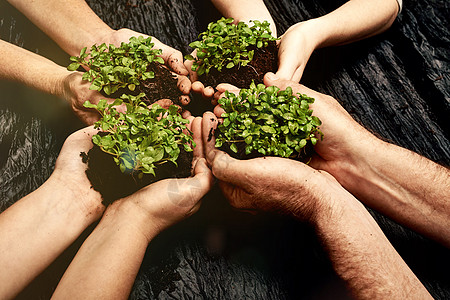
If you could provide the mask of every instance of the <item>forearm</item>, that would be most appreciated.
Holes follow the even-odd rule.
[[[120,199],[108,207],[101,221],[89,237],[85,241],[61,280],[53,296],[54,299],[126,299],[129,295],[149,242],[159,231],[151,225],[152,220],[147,218],[141,211],[136,211],[136,207]]]
[[[96,43],[113,30],[101,20],[90,8],[84,0],[70,0],[66,1],[48,0],[36,0],[32,1],[18,0],[7,0],[13,5],[50,37],[64,50],[71,55],[75,55],[79,54],[82,48]]]
[[[374,138],[374,139],[360,144],[361,149],[357,150],[358,159],[335,174],[343,186],[367,205],[403,224],[450,247],[450,205],[449,198],[450,174],[449,170],[417,154],[410,151]]]
[[[328,207],[325,213],[316,218],[316,231],[328,254],[336,272],[346,283],[353,295],[359,299],[432,299],[428,292],[391,245],[369,213],[359,202],[348,193],[335,193],[336,201],[333,206]]]
[[[334,11],[321,17],[304,22],[311,23],[310,33],[314,36],[316,48],[346,44],[378,34],[388,29],[396,18],[399,8],[396,0],[384,0],[380,1],[370,0],[350,0]]]
[[[270,13],[262,0],[212,0],[212,2],[215,6],[225,17],[248,23],[251,20],[267,21],[270,23],[273,36],[277,36],[276,26]]]
[[[12,298],[48,266],[92,223],[101,215],[102,209],[99,204],[91,210],[87,211],[85,206],[80,207],[77,201],[81,201],[82,196],[78,193],[76,198],[70,194],[69,188],[57,188],[62,185],[52,184],[51,179],[38,189],[17,202],[0,215],[0,280],[2,284],[0,288],[0,298],[5,299]]]
[[[11,44],[4,41],[0,40],[0,79],[4,79],[8,80],[17,81],[39,90],[53,95],[62,96],[63,92],[63,81],[64,77],[71,73],[64,68],[43,57],[19,47]]]

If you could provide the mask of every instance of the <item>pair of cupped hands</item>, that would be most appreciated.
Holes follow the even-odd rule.
[[[306,222],[314,222],[315,217],[324,209],[333,205],[333,194],[346,192],[333,176],[337,176],[341,166],[355,160],[352,150],[360,138],[372,138],[332,97],[315,92],[293,81],[282,79],[278,74],[266,73],[264,83],[268,86],[277,86],[281,89],[291,86],[295,93],[302,93],[315,98],[316,102],[311,106],[316,116],[322,120],[321,130],[326,138],[315,146],[316,154],[308,165],[289,159],[273,157],[264,157],[247,160],[237,160],[215,148],[214,135],[210,134],[217,126],[222,111],[218,105],[213,112],[207,112],[201,117],[187,116],[196,146],[192,163],[192,176],[184,179],[167,179],[156,182],[119,201],[131,203],[156,224],[159,231],[195,213],[200,206],[201,199],[212,187],[216,178],[223,193],[233,207],[248,211],[270,211],[291,215]],[[67,138],[56,164],[52,182],[67,187],[75,193],[86,213],[92,208],[101,216],[102,209],[98,209],[101,198],[100,194],[92,189],[89,181],[85,174],[86,166],[80,159],[80,152],[86,152],[92,147],[91,138],[98,131],[91,126],[76,132]],[[192,83],[186,76],[188,72],[184,65],[181,53],[153,39],[157,47],[163,49],[163,59],[170,68],[179,74],[179,86],[183,87],[187,93],[194,88],[207,97],[219,98],[225,90],[236,90],[230,84],[222,84],[216,87],[216,92],[211,88],[206,88],[199,82]],[[90,91],[80,98],[91,101],[100,95],[86,87],[78,91]],[[81,82],[81,74],[74,72],[72,76],[79,76]],[[353,130],[354,134],[349,138],[348,131]],[[134,34],[125,30],[124,35]],[[86,110],[81,106],[73,109]],[[90,85],[86,82],[81,84]]]

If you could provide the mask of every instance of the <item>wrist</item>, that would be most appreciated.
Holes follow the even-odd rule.
[[[148,243],[162,231],[163,231],[164,227],[163,225],[159,223],[157,219],[153,218],[144,208],[139,205],[139,201],[135,201],[128,198],[124,198],[116,201],[111,205],[110,205],[104,215],[108,214],[108,212],[113,211],[118,222],[122,222],[131,228],[132,228],[133,232],[139,233]]]

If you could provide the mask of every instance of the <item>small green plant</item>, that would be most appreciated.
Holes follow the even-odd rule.
[[[151,63],[165,64],[163,60],[160,56],[163,50],[157,49],[152,49],[154,45],[151,41],[151,37],[146,38],[141,36],[137,37],[131,37],[129,43],[121,43],[120,47],[104,44],[92,46],[88,54],[87,47],[83,48],[79,56],[73,56],[69,59],[74,62],[68,66],[68,70],[72,71],[76,70],[81,66],[89,70],[83,74],[82,79],[91,82],[90,90],[102,91],[107,95],[111,95],[121,88],[127,88],[131,91],[135,90],[137,85],[148,79],[154,78],[154,72],[149,69]]]
[[[229,92],[225,92],[225,97],[220,99],[219,102],[226,113],[222,115],[223,123],[218,126],[218,133],[216,139],[216,148],[226,144],[233,152],[238,153],[238,144],[245,145],[245,155],[257,152],[263,155],[270,155],[295,158],[309,142],[314,145],[318,142],[318,136],[323,139],[323,135],[319,129],[321,122],[316,116],[312,116],[312,110],[309,109],[309,105],[314,102],[314,98],[299,94],[294,96],[291,87],[281,90],[275,86],[265,87],[262,83],[256,86],[253,82],[248,89],[241,89],[238,95]]]
[[[184,57],[188,60],[195,60],[191,69],[200,75],[209,73],[211,69],[217,69],[220,73],[224,67],[229,69],[235,67],[245,66],[251,62],[255,52],[250,48],[260,48],[269,46],[267,42],[277,40],[271,35],[270,24],[266,21],[262,22],[258,21],[252,21],[254,25],[250,27],[246,24],[242,22],[233,25],[233,18],[221,19],[208,25],[207,30],[199,35],[200,39],[191,43],[189,46],[197,50],[195,59],[191,54]]]
[[[116,163],[122,172],[137,173],[140,179],[146,173],[155,175],[155,168],[159,165],[169,162],[176,164],[180,151],[181,146],[185,151],[190,152],[195,145],[192,136],[184,133],[183,131],[188,131],[186,125],[189,121],[182,118],[178,111],[178,107],[172,105],[167,110],[154,103],[149,109],[141,99],[145,95],[142,93],[137,96],[127,95],[122,95],[121,99],[116,99],[114,103],[107,104],[106,100],[100,100],[96,105],[86,101],[83,106],[96,109],[101,114],[101,120],[95,123],[95,128],[102,129],[99,133],[93,136],[93,143],[97,145],[105,152],[113,156]],[[118,112],[114,106],[126,104],[126,113]]]

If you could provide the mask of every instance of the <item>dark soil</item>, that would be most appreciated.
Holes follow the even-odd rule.
[[[248,88],[253,80],[256,84],[263,83],[263,77],[268,72],[275,72],[278,67],[278,48],[275,41],[269,41],[269,45],[264,48],[253,47],[254,53],[253,59],[247,66],[238,68],[237,66],[230,69],[223,68],[221,73],[215,69],[211,69],[208,75],[204,74],[198,78],[206,86],[210,86],[214,87],[221,83],[229,83],[240,88]]]
[[[122,94],[126,94],[137,95],[141,93],[145,93],[147,97],[143,98],[144,102],[150,105],[158,100],[163,99],[170,99],[173,103],[177,105],[181,105],[180,97],[182,94],[177,85],[178,81],[175,75],[173,75],[171,71],[161,64],[157,63],[150,63],[148,70],[154,72],[155,76],[154,78],[141,82],[140,85],[137,85],[135,90],[133,91],[123,88],[112,94],[106,97],[115,98],[119,98]]]
[[[155,172],[157,176],[156,177],[150,174],[144,174],[143,178],[139,179],[136,173],[122,173],[117,165],[114,161],[112,156],[103,152],[96,144],[87,154],[85,152],[79,153],[84,163],[87,163],[88,167],[86,171],[87,176],[91,183],[93,189],[101,193],[103,200],[103,204],[107,205],[118,199],[125,197],[150,184],[157,181],[168,178],[183,178],[191,176],[191,165],[193,156],[192,152],[186,152],[182,147],[177,161],[178,167],[170,162],[165,163],[159,166]]]

